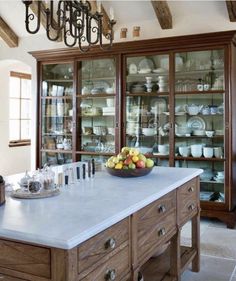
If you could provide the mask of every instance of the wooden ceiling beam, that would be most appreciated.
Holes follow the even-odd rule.
[[[46,15],[44,11],[46,9],[46,5],[45,1],[41,1],[42,3],[41,2],[42,7],[40,16],[41,18],[41,23],[46,30],[46,21],[47,23]],[[38,0],[33,0],[32,4],[29,6],[31,10],[37,18],[38,10]],[[57,32],[55,30],[51,29],[50,32],[51,37],[54,38],[57,36]],[[57,41],[59,42],[62,41],[62,35],[61,33]],[[57,24],[53,18],[54,25],[58,25]]]
[[[226,0],[226,2],[225,0],[228,12],[229,18],[231,22],[236,22],[236,1],[234,1]]]
[[[109,17],[105,9],[101,3],[101,12],[103,15],[102,23],[103,27],[103,30],[102,31],[104,36],[110,31],[109,22]],[[90,2],[92,10],[92,13],[95,13],[98,9],[97,1],[95,0],[91,0],[88,2]]]
[[[171,29],[173,28],[172,23],[172,15],[169,7],[167,1],[154,1],[152,0],[151,2],[157,17],[159,22],[162,29]]]
[[[5,42],[8,46],[12,48],[13,47],[17,47],[18,45],[19,38],[18,37],[15,33],[4,20],[0,16],[0,36]]]

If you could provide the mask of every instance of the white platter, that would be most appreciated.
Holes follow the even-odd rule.
[[[143,69],[151,69],[151,72],[154,68],[154,64],[152,60],[147,58],[143,59],[142,59],[139,64],[138,67],[140,70]]]
[[[187,122],[187,127],[193,130],[205,130],[206,126],[206,124],[203,118],[196,116],[189,118],[189,120]]]
[[[37,193],[32,193],[25,191],[21,189],[19,189],[12,191],[11,196],[15,198],[24,199],[37,199],[50,197],[58,195],[60,192],[61,191],[57,188],[50,190],[43,190]]]

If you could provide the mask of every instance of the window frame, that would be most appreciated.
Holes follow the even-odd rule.
[[[31,97],[29,98],[22,98],[22,79],[27,80],[32,80],[32,78],[31,74],[18,72],[12,71],[10,71],[10,77],[15,77],[20,79],[20,97],[18,98],[14,98],[9,96],[9,100],[12,99],[14,99],[19,100],[20,104],[20,118],[18,119],[10,119],[10,115],[9,117],[9,121],[12,120],[19,120],[19,134],[21,138],[21,125],[22,120],[30,120],[31,122],[31,118],[23,119],[21,117],[22,105],[21,101],[24,100],[26,100],[31,101]],[[30,146],[31,144],[31,139],[22,139],[20,138],[19,140],[9,140],[9,147]]]

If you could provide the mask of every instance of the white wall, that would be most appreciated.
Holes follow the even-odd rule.
[[[139,40],[144,39],[157,38],[182,35],[212,32],[236,29],[236,23],[231,23],[228,18],[225,1],[168,1],[173,17],[173,29],[167,30],[163,30],[161,29],[153,10],[146,6],[145,1],[136,2],[139,9],[135,9],[135,6],[126,6],[128,5],[132,5],[131,0],[128,4],[123,1],[104,1],[103,4],[109,11],[109,5],[113,5],[115,11],[115,15],[120,21],[118,21],[115,27],[115,42],[119,42],[120,30],[123,26],[128,28],[128,35],[125,41],[129,41],[133,40],[132,33],[133,26],[141,26],[141,34]],[[18,48],[9,48],[4,42],[0,40],[0,60],[7,59],[12,59],[22,61],[31,66],[32,70],[33,119],[36,115],[36,61],[28,52],[36,50],[43,50],[55,48],[64,48],[63,43],[50,42],[46,37],[45,33],[38,35],[32,35],[20,39]],[[35,122],[32,122],[33,126],[32,125],[31,168],[35,169],[35,133],[36,131]],[[18,23],[24,25],[23,21]],[[119,7],[123,5],[123,8]]]
[[[31,68],[25,64],[21,62],[10,60],[4,60],[0,62],[0,86],[1,84],[0,91],[0,145],[0,175],[7,175],[22,172],[31,168],[31,146],[13,147],[8,147],[9,141],[9,79],[10,71],[14,71],[27,73],[31,73]]]

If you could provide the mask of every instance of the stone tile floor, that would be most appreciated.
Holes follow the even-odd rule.
[[[216,220],[201,219],[201,229],[200,233],[201,237],[201,269],[199,273],[194,273],[189,270],[185,271],[182,276],[182,281],[236,281],[236,229],[227,229],[226,225]],[[186,245],[190,245],[191,229],[191,223],[187,223],[183,228],[181,234],[181,238],[182,244]]]

